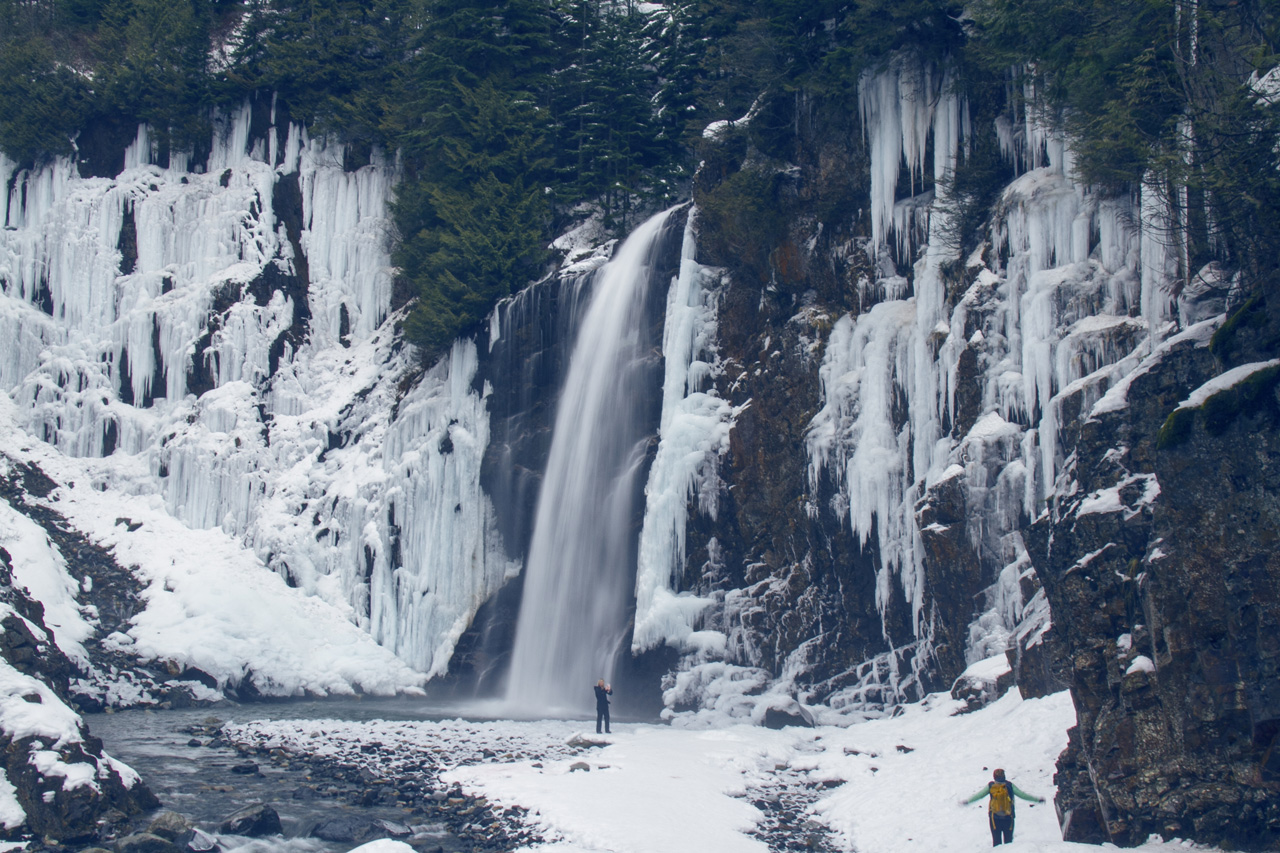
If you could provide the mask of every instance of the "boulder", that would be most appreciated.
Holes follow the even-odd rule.
[[[176,842],[192,830],[192,822],[184,816],[172,811],[166,810],[159,813],[148,826],[146,832]]]
[[[952,698],[966,702],[965,712],[972,711],[987,705],[1004,695],[1015,684],[1013,671],[1004,655],[999,655],[973,664],[962,673],[953,684],[951,691]]]
[[[256,837],[282,833],[282,828],[278,813],[269,804],[257,803],[245,807],[233,813],[223,820],[218,831],[225,834],[232,834]]]
[[[184,851],[169,839],[147,832],[128,835],[115,842],[115,853],[184,853]]]
[[[380,834],[381,827],[372,820],[356,815],[341,815],[336,817],[323,820],[311,830],[310,835],[321,840],[342,843],[360,843],[371,838],[376,834]]]
[[[796,700],[788,697],[772,701],[766,706],[758,722],[766,728],[775,729],[780,729],[791,726],[802,727],[813,727],[815,723],[813,715]]]

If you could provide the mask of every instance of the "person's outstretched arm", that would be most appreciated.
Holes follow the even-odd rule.
[[[980,799],[989,795],[990,789],[990,784],[986,785],[982,789],[966,800],[961,803],[964,805],[970,804]]]
[[[1036,797],[1028,794],[1020,789],[1014,784],[1010,782],[1010,788],[1013,794],[1027,801],[1034,802],[1044,803],[1045,799],[1042,797]]]

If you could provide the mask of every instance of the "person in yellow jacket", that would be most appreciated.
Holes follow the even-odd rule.
[[[966,805],[979,800],[984,797],[989,797],[989,822],[994,846],[1013,841],[1015,812],[1014,803],[1015,796],[1031,802],[1045,803],[1045,799],[1028,794],[1006,779],[1004,770],[997,768],[993,773],[993,781],[961,804]]]

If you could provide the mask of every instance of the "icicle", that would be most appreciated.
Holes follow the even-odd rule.
[[[1141,287],[1142,316],[1146,320],[1149,332],[1151,349],[1155,348],[1164,337],[1166,324],[1173,315],[1174,301],[1171,294],[1178,274],[1178,262],[1176,243],[1179,234],[1175,216],[1164,193],[1164,188],[1156,185],[1154,177],[1149,176],[1144,180],[1140,193],[1141,221],[1140,225]]]
[[[299,170],[303,197],[305,229],[301,239],[310,267],[309,299],[313,316],[313,330],[320,345],[338,342],[343,308],[347,313],[351,334],[365,338],[385,320],[391,302],[392,270],[388,260],[391,228],[388,205],[396,175],[379,149],[374,151],[371,164],[351,173],[342,169],[345,146],[323,140],[312,140],[302,153]]]
[[[150,138],[149,127],[143,123],[138,129],[135,141],[127,147],[124,156],[124,170],[127,171],[147,166],[154,162],[154,148]]]

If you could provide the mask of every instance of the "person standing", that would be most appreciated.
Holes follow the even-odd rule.
[[[1013,838],[1015,817],[1014,800],[1015,796],[1031,802],[1045,803],[1045,799],[1028,794],[1006,779],[1004,770],[998,768],[993,771],[993,780],[986,786],[960,805],[967,805],[985,797],[989,797],[989,822],[994,846],[1011,842]]]
[[[604,680],[600,679],[594,688],[596,700],[597,719],[596,728],[597,733],[601,733],[601,725],[603,721],[604,733],[610,733],[610,701],[609,697],[612,693],[611,685],[606,684]]]

